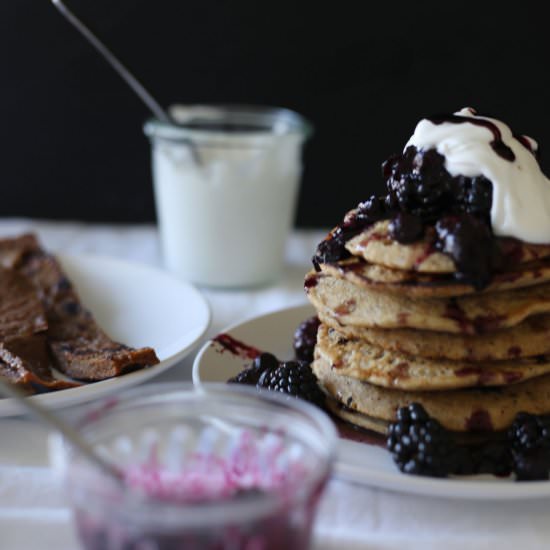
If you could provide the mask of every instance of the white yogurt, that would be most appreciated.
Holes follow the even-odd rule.
[[[550,180],[541,172],[540,167],[533,153],[517,139],[513,135],[509,127],[502,122],[491,118],[477,116],[472,109],[466,108],[454,114],[459,116],[491,121],[500,131],[502,141],[513,153],[515,159],[511,161],[499,156],[492,147],[493,133],[488,129],[470,122],[462,123],[443,122],[438,125],[426,119],[420,121],[405,148],[412,145],[419,149],[427,149],[434,148],[445,157],[445,167],[452,176],[462,175],[468,177],[473,177],[482,175],[493,183],[493,199],[491,211],[491,222],[495,235],[513,237],[530,243],[550,243]],[[534,152],[537,148],[536,141],[526,137]]]
[[[189,134],[197,146],[198,164],[185,143],[160,138],[160,131],[152,140],[153,182],[161,241],[166,267],[181,277],[198,284],[210,286],[237,287],[261,284],[274,280],[280,275],[283,265],[285,242],[293,221],[301,171],[301,146],[304,140],[304,133],[296,131],[265,129],[260,131],[228,132],[213,130],[194,130]]]

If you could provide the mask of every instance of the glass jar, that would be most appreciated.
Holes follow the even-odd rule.
[[[311,125],[300,115],[290,110],[269,107],[232,105],[226,106],[177,105],[169,109],[178,126],[150,119],[145,125],[144,132],[151,139],[154,194],[164,262],[168,270],[193,283],[218,287],[246,287],[272,282],[280,276],[284,263],[285,242],[293,223],[302,168],[302,145],[312,131]]]
[[[228,385],[206,384],[197,389],[189,384],[151,384],[126,392],[88,408],[77,424],[82,434],[123,472],[126,483],[122,488],[84,459],[69,444],[65,444],[65,480],[79,536],[85,549],[166,550],[175,548],[185,550],[211,549],[302,550],[308,548],[315,509],[331,471],[336,438],[333,422],[319,409],[298,399]]]

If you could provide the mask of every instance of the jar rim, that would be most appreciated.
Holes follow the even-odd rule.
[[[145,123],[143,128],[145,135],[151,139],[158,139],[178,142],[208,138],[215,134],[227,137],[228,133],[241,137],[245,135],[254,136],[258,135],[283,136],[291,134],[297,134],[307,138],[313,134],[313,126],[311,122],[298,112],[285,108],[280,107],[246,104],[208,104],[175,104],[169,107],[169,112],[176,123],[174,124],[150,117]]]

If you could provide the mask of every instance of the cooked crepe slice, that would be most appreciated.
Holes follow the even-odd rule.
[[[40,300],[31,284],[25,277],[13,270],[0,268],[0,342],[4,342],[14,338],[29,336],[47,329],[46,315]]]
[[[0,374],[16,385],[20,385],[33,392],[64,389],[79,386],[79,382],[67,381],[55,378],[50,367],[50,360],[45,334],[36,335],[13,339],[8,342],[0,343]]]
[[[28,277],[41,297],[48,321],[47,338],[56,367],[66,375],[79,380],[95,381],[116,376],[131,371],[153,365],[159,362],[154,350],[147,348],[134,349],[114,341],[104,333],[88,310],[83,307],[74,288],[64,273],[56,258],[43,252],[38,252],[28,256],[20,267],[21,272]]]
[[[341,324],[361,327],[384,328],[408,328],[455,333],[477,334],[516,326],[529,316],[550,312],[550,284],[486,294],[478,294],[446,299],[426,298],[416,298],[355,285],[347,280],[324,273],[319,273],[312,271],[306,277],[305,287],[310,301],[320,314],[334,318]]]
[[[348,280],[355,285],[387,291],[414,297],[425,298],[457,297],[470,294],[479,293],[473,286],[459,282],[454,278],[454,274],[432,274],[392,269],[379,265],[370,263],[361,258],[353,257],[331,264],[320,264],[320,270],[325,273]],[[491,283],[482,291],[486,293],[507,290],[542,284],[550,281],[550,259],[521,264],[508,271],[495,273]]]
[[[529,359],[473,363],[465,361],[433,360],[386,350],[358,339],[348,339],[340,332],[321,324],[317,336],[316,353],[331,365],[333,369],[343,376],[347,376],[379,386],[412,391],[438,391],[479,386],[501,386],[518,383],[550,372],[550,356]]]
[[[319,317],[323,323],[337,330],[346,338],[359,339],[387,350],[425,358],[475,362],[506,360],[550,354],[550,315],[541,315],[528,318],[516,326],[511,328],[473,335],[455,334],[412,329],[385,329],[362,327],[340,324],[336,318],[320,312]]]
[[[518,412],[524,412],[541,415],[550,413],[550,374],[517,384],[496,388],[485,388],[465,389],[441,392],[405,391],[383,388],[342,375],[323,358],[318,355],[311,365],[325,391],[332,397],[349,408],[384,421],[396,421],[396,410],[415,402],[421,404],[430,416],[436,419],[447,429],[460,432],[469,432],[503,430],[510,426]]]
[[[0,266],[6,269],[12,269],[17,267],[23,260],[26,254],[39,250],[40,248],[38,241],[35,235],[31,234],[25,234],[18,237],[0,239]]]
[[[409,271],[413,270],[428,273],[452,273],[456,271],[456,266],[451,258],[433,248],[433,228],[428,228],[423,240],[409,244],[402,244],[392,239],[389,233],[389,220],[385,220],[376,223],[348,241],[345,248],[353,255],[361,257],[371,263],[382,265],[391,268]],[[506,264],[515,264],[528,262],[544,258],[550,257],[550,245],[538,245],[522,242],[512,239],[505,238],[499,240]]]

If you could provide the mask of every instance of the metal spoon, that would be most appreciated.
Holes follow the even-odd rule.
[[[174,125],[179,125],[169,113],[160,104],[129,70],[120,61],[112,52],[65,4],[62,0],[51,0],[52,3],[65,18],[85,37],[148,107],[157,119],[164,123]],[[196,144],[189,139],[182,139],[189,147],[193,158],[197,164],[201,165],[201,161]]]
[[[122,472],[113,464],[105,459],[95,451],[92,445],[85,440],[75,429],[63,421],[56,415],[41,405],[35,400],[29,398],[25,393],[15,386],[6,381],[0,375],[0,393],[15,400],[34,417],[57,431],[87,459],[113,480],[120,486],[125,486],[125,483]]]

